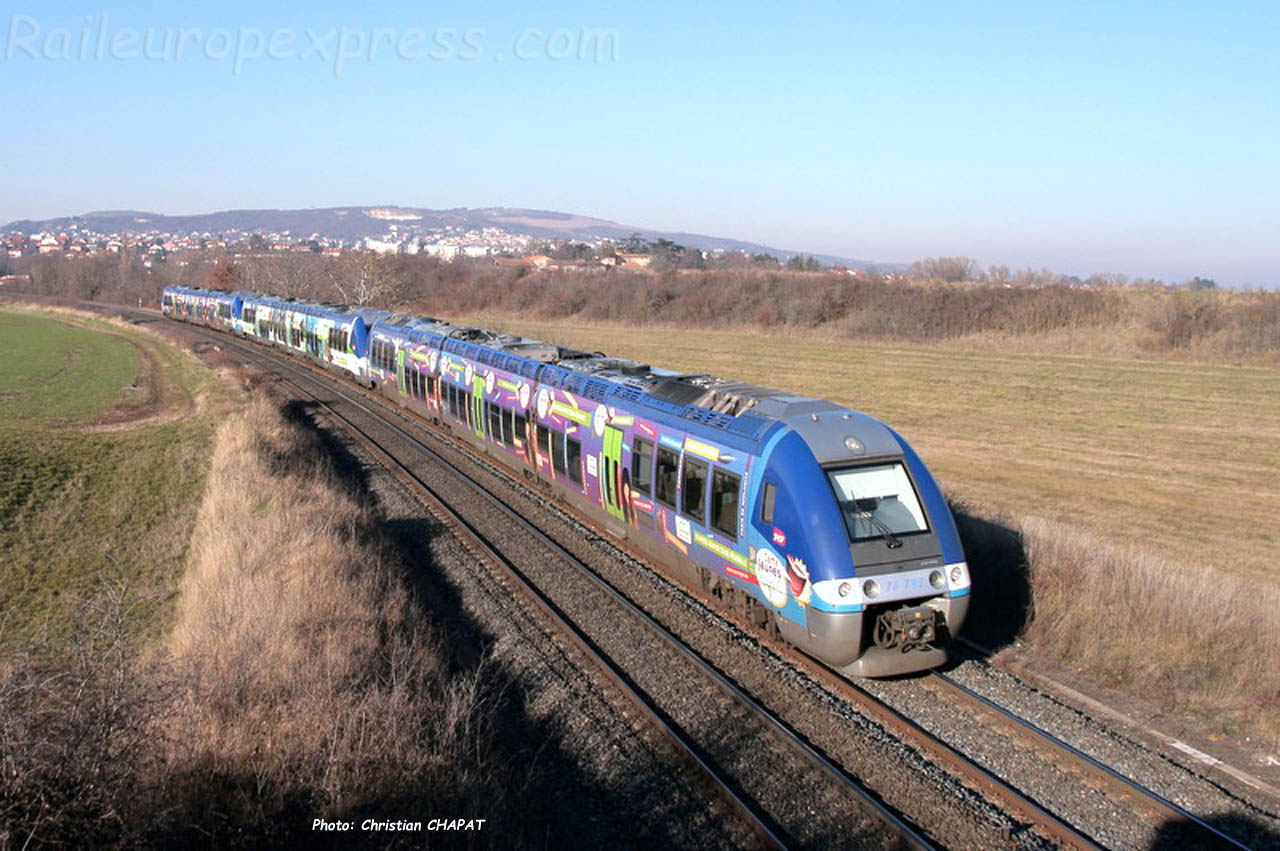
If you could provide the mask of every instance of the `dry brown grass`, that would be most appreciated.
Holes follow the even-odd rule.
[[[1030,605],[1021,634],[1021,647],[1007,651],[1013,655],[1042,654],[1106,687],[1134,694],[1171,711],[1203,718],[1207,734],[1242,734],[1280,743],[1280,718],[1273,710],[1280,702],[1280,632],[1273,627],[1280,604],[1280,592],[1208,567],[1193,572],[1134,547],[1119,547],[1081,529],[1038,518],[978,520],[962,515],[962,534],[980,596],[993,586],[997,597],[1020,585],[1029,585]],[[974,600],[979,617],[998,619],[1012,599]],[[1009,531],[1016,542],[994,540]]]
[[[400,562],[381,537],[373,515],[333,472],[315,434],[290,421],[272,401],[257,395],[245,411],[221,424],[167,646],[142,652],[130,638],[139,608],[123,591],[107,596],[114,608],[95,603],[68,654],[13,653],[0,662],[0,848],[6,834],[33,845],[288,845],[314,841],[311,819],[477,816],[512,821],[519,783],[495,755],[493,728],[502,696],[491,664],[453,665],[407,585]],[[351,842],[385,844],[380,834],[359,834]]]
[[[182,695],[168,728],[168,764],[210,804],[207,788],[228,777],[252,778],[253,805],[236,817],[237,830],[306,801],[308,810],[329,819],[413,799],[419,806],[459,807],[484,790],[494,767],[486,762],[486,738],[493,701],[484,667],[461,674],[448,672],[436,637],[408,596],[397,563],[385,561],[371,533],[372,518],[351,493],[342,488],[305,433],[283,419],[273,403],[259,397],[244,417],[230,421],[220,429],[210,481],[193,535],[191,559],[183,582],[171,647]]]

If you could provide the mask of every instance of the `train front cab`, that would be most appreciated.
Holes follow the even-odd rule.
[[[794,418],[767,453],[766,468],[758,488],[753,522],[761,548],[775,552],[771,560],[784,568],[787,581],[808,580],[803,622],[780,616],[779,625],[786,639],[847,676],[882,677],[924,670],[946,662],[946,645],[963,624],[969,601],[969,575],[952,516],[936,482],[909,445],[887,426],[862,414],[839,409]]]

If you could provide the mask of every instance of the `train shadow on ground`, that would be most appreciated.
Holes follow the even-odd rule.
[[[1211,827],[1237,841],[1243,847],[1259,851],[1280,849],[1280,835],[1262,822],[1246,816],[1237,814],[1220,814],[1203,817],[1203,821]],[[1181,851],[1185,849],[1232,848],[1231,844],[1221,841],[1205,840],[1202,834],[1184,819],[1171,819],[1162,825],[1150,846],[1151,851]]]
[[[1017,531],[1000,523],[979,516],[963,504],[953,502],[951,506],[972,577],[973,589],[969,613],[961,634],[972,642],[994,653],[1014,642],[1032,617],[1034,603],[1026,553],[1021,536]]]
[[[284,415],[313,434],[351,494],[365,504],[377,505],[382,543],[388,559],[404,565],[409,592],[441,634],[446,667],[451,674],[465,675],[481,669],[498,704],[492,714],[493,752],[503,763],[505,801],[480,806],[475,814],[445,814],[491,818],[484,829],[489,838],[467,843],[486,847],[495,836],[499,845],[513,847],[599,847],[600,843],[633,847],[664,846],[669,842],[661,827],[640,819],[645,801],[653,802],[656,791],[645,777],[590,777],[567,747],[554,713],[535,718],[526,703],[526,688],[502,665],[491,662],[491,650],[499,638],[466,611],[460,588],[433,555],[432,541],[444,531],[438,522],[418,509],[386,505],[373,488],[370,472],[352,452],[345,438],[315,422],[315,404],[295,401],[284,404]],[[349,816],[386,818],[387,814],[353,813]]]

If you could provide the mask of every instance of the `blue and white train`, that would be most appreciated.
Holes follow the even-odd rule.
[[[685,583],[727,603],[746,618],[845,675],[879,677],[919,671],[942,664],[968,609],[970,577],[952,515],[939,488],[920,458],[896,431],[872,417],[825,401],[700,374],[683,374],[640,363],[430,319],[359,307],[311,304],[260,294],[166,288],[161,299],[164,315],[214,327],[292,351],[384,394],[545,489],[586,520],[660,565]]]

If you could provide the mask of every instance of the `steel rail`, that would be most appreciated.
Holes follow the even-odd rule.
[[[785,724],[572,553],[501,500],[462,469],[395,422],[347,394],[348,388],[337,389],[335,377],[304,363],[271,358],[269,362],[318,382],[323,375],[325,389],[336,392],[343,400],[408,441],[467,483],[474,491],[547,548],[582,572],[583,576],[640,621],[656,636],[694,665],[745,710],[755,716],[816,769],[828,775],[903,839],[908,847],[931,849],[933,844],[880,799]],[[547,617],[573,637],[582,650],[629,699],[709,777],[767,845],[782,847],[782,841],[697,751],[673,725],[668,724],[629,681],[555,605],[473,525],[448,505],[447,501],[396,458],[384,450],[370,434],[331,405],[291,380],[285,379],[340,420],[366,448],[415,490],[430,497],[432,506],[445,515],[486,558],[499,564]],[[265,357],[263,352],[233,339],[234,344],[252,353],[255,360]]]
[[[335,419],[368,451],[460,538],[473,554],[501,570],[548,621],[582,653],[615,690],[655,729],[676,748],[681,757],[695,768],[738,814],[767,848],[786,848],[785,843],[767,823],[766,819],[734,791],[729,781],[698,753],[696,746],[676,727],[665,719],[658,708],[629,681],[624,672],[601,652],[590,638],[575,624],[513,563],[502,554],[479,530],[457,511],[435,490],[379,444],[369,433],[315,394],[308,391],[296,382],[286,378],[287,382],[312,399]],[[378,418],[376,414],[365,409],[369,415]],[[348,403],[364,407],[348,399]]]
[[[1142,801],[1149,821],[1161,823],[1182,822],[1206,844],[1202,847],[1228,847],[1244,849],[1248,847],[1160,794],[1097,760],[1066,742],[938,670],[930,671],[930,681],[943,684],[942,688],[950,693],[947,699],[959,703],[965,703],[976,710],[996,713],[1005,729],[1040,750],[1047,749],[1052,752],[1051,760],[1064,763],[1074,770],[1096,776],[1107,786],[1117,791],[1122,798],[1134,794]],[[1196,839],[1189,836],[1187,842]]]

